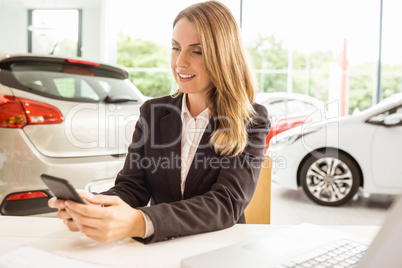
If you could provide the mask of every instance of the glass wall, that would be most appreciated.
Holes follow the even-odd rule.
[[[120,25],[120,29],[118,45],[118,64],[122,65],[128,68],[131,74],[130,77],[133,82],[146,96],[155,97],[169,94],[175,91],[177,87],[170,71],[170,57],[173,22],[177,14],[183,9],[194,3],[201,2],[198,0],[178,0],[166,1],[158,0],[140,1],[116,0],[115,10],[116,24]],[[228,6],[232,11],[238,22],[240,23],[240,0],[223,0],[221,2]]]
[[[245,0],[243,10],[243,34],[254,62],[254,66],[259,77],[260,85],[260,91],[265,92],[287,91],[310,95],[326,102],[338,101],[344,114],[348,113],[357,107],[362,109],[371,105],[372,94],[376,87],[377,82],[376,73],[377,67],[380,5],[378,0],[345,0],[333,1],[305,0],[301,1],[295,0],[269,1]]]
[[[398,32],[402,23],[402,16],[399,14],[402,9],[402,1],[398,0],[384,0],[383,7],[382,28],[382,32],[381,75],[381,97],[384,98],[398,92],[402,92],[402,40],[399,36]]]
[[[397,25],[401,25],[402,19],[397,13],[402,6],[399,0],[384,0],[383,16],[381,81],[378,82],[381,9],[381,0],[341,0],[333,1],[311,0],[242,0],[230,1],[221,1],[231,9],[242,28],[243,40],[249,52],[260,87],[260,92],[293,92],[305,94],[315,97],[327,103],[338,102],[341,115],[352,113],[356,110],[366,109],[376,102],[377,86],[381,86],[381,99],[402,90],[401,80],[402,64],[402,56],[397,50],[402,42],[398,35]],[[170,43],[173,19],[180,10],[197,1],[172,0],[167,2],[155,0],[143,2],[125,1],[121,0],[127,5],[123,12],[119,7],[121,31],[119,38],[119,46],[118,63],[130,68],[132,81],[148,96],[160,96],[174,91],[176,87],[170,73]],[[154,10],[153,14],[143,11]]]
[[[28,11],[28,52],[40,54],[48,54],[68,56],[81,56],[81,11],[74,9],[70,10],[64,9],[37,9]]]

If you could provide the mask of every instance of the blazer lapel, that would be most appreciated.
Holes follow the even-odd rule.
[[[202,137],[193,159],[190,169],[187,176],[185,184],[184,197],[185,199],[189,197],[194,195],[194,193],[199,185],[201,183],[205,173],[209,170],[211,165],[209,163],[212,159],[217,157],[217,156],[213,149],[209,145],[210,137],[213,131],[213,120],[211,119],[208,124]]]
[[[167,105],[168,114],[160,118],[159,122],[160,124],[160,128],[163,133],[159,133],[161,136],[161,140],[164,147],[162,150],[164,157],[169,160],[170,165],[166,170],[167,177],[174,200],[182,200],[181,189],[181,160],[180,162],[181,154],[181,133],[182,129],[181,114],[178,112],[181,111],[181,103],[182,97],[179,97],[172,106]]]

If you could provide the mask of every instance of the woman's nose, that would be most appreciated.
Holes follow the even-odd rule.
[[[185,52],[181,51],[177,57],[176,62],[176,66],[180,66],[187,67],[189,64],[188,57]]]

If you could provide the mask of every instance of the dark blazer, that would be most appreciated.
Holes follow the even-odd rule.
[[[180,190],[181,178],[180,158],[181,154],[181,139],[182,125],[181,118],[182,96],[175,98],[167,96],[146,101],[140,109],[141,115],[136,125],[132,141],[128,151],[124,166],[117,176],[115,186],[103,194],[118,195],[131,206],[139,209],[148,214],[154,225],[154,235],[146,239],[137,239],[145,243],[152,242],[174,237],[218,230],[229,227],[237,223],[245,223],[243,211],[251,199],[256,186],[262,162],[264,158],[265,139],[269,132],[270,124],[266,110],[262,105],[254,104],[256,114],[248,127],[249,142],[244,152],[236,157],[225,157],[217,155],[209,145],[210,136],[217,121],[212,118],[209,123],[201,140],[195,155],[187,177],[183,197]],[[150,199],[152,206],[147,206]]]

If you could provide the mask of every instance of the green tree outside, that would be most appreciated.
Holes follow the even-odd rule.
[[[257,75],[257,79],[259,80],[260,92],[287,92],[288,68],[288,63],[289,51],[283,47],[283,41],[278,39],[273,35],[266,37],[260,35],[255,42],[248,46],[248,50],[255,70],[260,70]],[[332,60],[332,56],[331,52],[321,51],[315,51],[309,54],[297,51],[293,51],[292,64],[292,84],[293,92],[309,95],[318,98],[322,100],[326,100],[328,96],[329,72],[329,64]]]
[[[256,71],[256,75],[259,82],[260,92],[287,92],[287,76],[286,72],[288,63],[288,52],[283,47],[283,42],[277,39],[273,36],[265,37],[260,34],[256,41],[251,44],[247,49],[251,59],[253,67]],[[265,73],[264,70],[281,70],[281,73]],[[261,70],[261,72],[257,72],[257,70]]]
[[[120,32],[118,42],[118,54],[117,63],[127,68],[144,68],[140,71],[130,72],[130,79],[133,83],[145,96],[154,97],[171,94],[172,76],[170,71],[170,52],[168,47],[149,41],[138,39],[134,39],[121,33]],[[145,69],[146,68],[153,68],[149,70]]]
[[[129,37],[120,33],[118,43],[118,64],[131,69],[130,79],[145,96],[156,97],[170,94],[177,87],[170,71],[170,48],[166,46],[149,41]],[[252,43],[247,47],[260,87],[259,92],[286,92],[288,85],[288,62],[289,52],[283,45],[283,41],[278,39],[274,36],[264,36],[260,35],[257,40]],[[294,50],[292,54],[292,92],[310,95],[326,102],[328,97],[330,64],[333,60],[334,55],[329,51],[314,51],[307,53]],[[377,86],[376,63],[367,63],[348,67],[349,99],[349,114],[357,108],[363,110],[372,106],[372,98],[374,90]],[[402,91],[402,71],[400,66],[383,65],[382,78],[383,98]]]
[[[398,65],[383,65],[382,68],[382,79],[381,83],[383,92],[383,98],[387,97],[393,94],[400,92],[402,92],[402,66]]]

